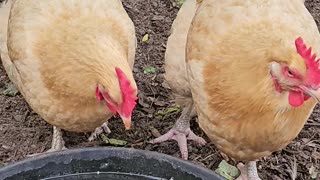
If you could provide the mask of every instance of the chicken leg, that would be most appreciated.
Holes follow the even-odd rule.
[[[46,152],[52,152],[59,151],[67,149],[64,144],[66,143],[64,141],[63,138],[62,130],[61,129],[56,127],[57,126],[53,126],[53,135],[51,148]]]
[[[111,132],[111,131],[108,126],[108,121],[106,121],[106,122],[101,125],[101,126],[96,128],[94,132],[92,132],[92,133],[88,139],[90,141],[92,141],[97,138],[97,136],[103,133],[104,132],[108,134],[112,133]]]
[[[258,175],[256,164],[256,161],[251,161],[247,163],[245,164],[247,165],[245,165],[241,163],[240,162],[237,166],[241,173],[241,175],[235,180],[261,180]]]
[[[172,139],[178,142],[179,148],[181,153],[182,159],[187,160],[188,158],[187,139],[195,141],[197,144],[202,145],[206,144],[206,141],[202,138],[196,135],[191,131],[190,126],[191,113],[192,109],[192,103],[184,108],[181,115],[174,125],[174,127],[165,134],[157,138],[150,141],[151,144],[159,143]]]
[[[65,143],[62,136],[64,135],[62,135],[62,131],[61,129],[56,127],[57,126],[53,126],[53,131],[52,144],[50,149],[42,153],[37,153],[29,155],[26,156],[28,157],[32,157],[34,156],[43,154],[53,152],[64,150],[68,149],[64,146]]]

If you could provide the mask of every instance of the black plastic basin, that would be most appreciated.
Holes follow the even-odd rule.
[[[41,179],[50,180],[87,180],[91,179],[116,180],[201,180],[223,180],[212,171],[195,165],[189,162],[178,159],[167,155],[154,152],[125,148],[107,148],[99,147],[97,148],[90,148],[76,149],[54,153],[50,153],[38,156],[15,163],[0,169],[0,179],[17,180]]]

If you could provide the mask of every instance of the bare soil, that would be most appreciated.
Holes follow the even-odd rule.
[[[154,114],[174,105],[169,90],[164,81],[164,54],[171,24],[177,14],[178,8],[172,0],[122,0],[125,6],[136,27],[136,31],[138,40],[138,47],[136,55],[136,63],[134,69],[135,77],[139,87],[139,102],[133,116],[133,127],[130,131],[125,131],[122,123],[117,117],[110,120],[110,128],[112,133],[107,136],[109,137],[128,141],[127,147],[142,149],[168,154],[176,157],[180,157],[180,153],[176,142],[172,141],[154,145],[146,143],[155,137],[158,131],[162,134],[168,131],[172,126],[180,113],[172,113],[166,116],[155,118]],[[11,97],[0,94],[0,166],[4,166],[10,163],[23,159],[29,154],[42,152],[50,148],[52,135],[52,127],[48,124],[30,108],[19,93],[18,95]],[[258,169],[262,179],[290,179],[294,173],[295,165],[297,168],[297,179],[311,179],[309,170],[312,166],[317,168],[320,172],[320,110],[317,106],[309,120],[297,138],[286,148],[258,162]],[[200,148],[191,142],[188,143],[189,152],[189,160],[197,164],[215,170],[220,162],[223,158],[212,143],[210,143]],[[66,132],[64,137],[67,148],[72,148],[98,146],[108,146],[101,140],[97,140],[89,143],[87,140],[90,134],[81,134]],[[307,0],[306,4],[319,26],[320,20],[320,0]],[[9,81],[3,68],[0,65],[0,89],[4,87]],[[197,135],[203,136],[209,142],[207,138],[194,121],[190,124]],[[147,67],[154,67],[156,71],[155,74],[145,74],[143,70]],[[149,34],[149,40],[145,42],[140,41],[145,34]]]

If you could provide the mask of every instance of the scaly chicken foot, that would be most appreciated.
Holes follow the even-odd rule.
[[[61,129],[56,127],[57,126],[53,126],[53,131],[52,144],[50,149],[42,153],[37,153],[29,155],[26,156],[29,157],[33,157],[39,155],[48,153],[53,152],[64,150],[68,149],[65,147],[65,143],[63,139],[62,129],[61,131]]]
[[[241,173],[241,175],[235,180],[261,180],[258,175],[256,164],[256,161],[251,161],[247,163],[245,164],[247,165],[245,165],[241,163],[240,162],[237,166]]]
[[[91,141],[95,140],[98,136],[104,132],[108,134],[112,133],[111,132],[111,131],[108,126],[108,121],[107,121],[100,126],[101,127],[96,128],[94,132],[93,131],[88,139],[90,141]]]
[[[157,138],[150,141],[150,143],[154,144],[156,143],[160,143],[171,139],[177,141],[178,143],[182,158],[182,159],[187,160],[188,158],[187,140],[191,140],[195,141],[198,145],[202,145],[206,144],[206,141],[202,138],[194,134],[190,128],[190,121],[191,117],[192,105],[189,105],[183,109],[182,113],[178,120],[176,122],[173,128],[171,129],[165,134]]]
[[[57,126],[53,126],[53,135],[52,144],[51,148],[46,152],[52,152],[59,151],[67,149],[65,146],[65,141],[64,143],[62,131],[61,129],[56,127]]]

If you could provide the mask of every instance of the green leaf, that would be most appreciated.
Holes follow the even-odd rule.
[[[142,39],[142,42],[145,42],[149,40],[149,34],[145,34]]]
[[[15,85],[11,83],[7,83],[4,88],[3,90],[2,88],[1,94],[8,96],[14,97],[15,96],[19,93],[19,92],[15,86]]]
[[[112,138],[111,139],[110,137],[109,142],[111,145],[120,146],[125,146],[127,143],[127,141],[123,140],[116,139]]]
[[[161,111],[159,111],[154,115],[159,118],[169,116],[169,115],[179,113],[181,111],[181,107],[179,106],[173,106],[175,107],[170,107]]]
[[[155,74],[156,73],[156,69],[154,67],[148,66],[150,67],[145,67],[143,72],[145,73],[143,74]]]
[[[100,136],[105,143],[108,144],[115,146],[125,146],[127,143],[127,141],[117,139],[111,138],[109,138],[103,134],[100,134]]]
[[[217,169],[215,171],[216,173],[225,178],[228,180],[233,180],[239,176],[240,175],[240,171],[235,167],[229,164],[224,160],[222,160],[219,165]]]

